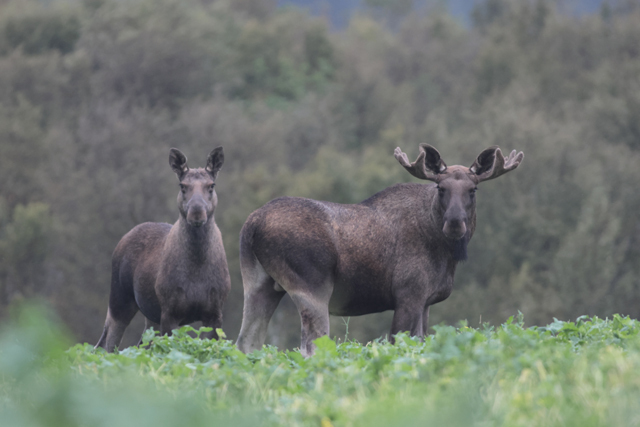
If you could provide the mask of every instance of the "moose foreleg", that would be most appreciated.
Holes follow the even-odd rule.
[[[212,339],[218,339],[219,337],[215,329],[222,328],[222,314],[220,310],[218,310],[217,314],[207,319],[203,319],[202,324],[203,327],[211,327],[213,330],[210,332],[205,333],[201,335],[203,338]]]
[[[400,306],[395,309],[390,336],[390,340],[393,344],[395,341],[395,335],[401,332],[409,332],[411,336],[423,337],[423,313],[421,309],[411,306]]]
[[[160,329],[158,324],[150,320],[145,317],[145,325],[143,331],[143,332],[137,345],[140,346],[143,344],[143,338],[144,332],[151,327],[154,327],[154,330],[159,331]]]
[[[431,306],[427,305],[424,310],[422,315],[423,331],[423,336],[427,336],[428,334],[428,329],[429,311],[430,307]]]
[[[162,335],[167,335],[171,336],[173,330],[179,328],[179,321],[172,316],[164,312],[161,314],[160,331]]]

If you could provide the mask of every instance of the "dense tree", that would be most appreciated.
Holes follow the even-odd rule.
[[[514,175],[484,185],[478,195],[478,227],[470,246],[470,260],[459,267],[453,296],[432,309],[432,322],[483,321],[500,322],[520,309],[531,324],[586,314],[606,316],[616,312],[640,316],[640,195],[636,188],[640,178],[640,3],[636,0],[609,1],[598,14],[577,17],[564,12],[561,0],[485,0],[478,3],[469,29],[437,7],[407,14],[412,2],[369,1],[344,30],[331,32],[323,20],[293,9],[276,9],[272,0],[87,0],[75,2],[0,1],[0,313],[21,299],[38,297],[50,301],[80,341],[97,341],[107,307],[111,253],[121,236],[140,221],[175,221],[177,184],[167,162],[169,147],[179,147],[193,164],[201,166],[213,146],[224,145],[227,159],[219,178],[217,222],[222,229],[232,276],[232,286],[224,326],[231,338],[238,332],[242,309],[242,291],[238,260],[238,231],[249,213],[273,198],[287,194],[354,204],[389,185],[412,179],[391,156],[396,145],[411,153],[423,141],[438,147],[448,164],[469,164],[481,150],[493,144],[525,151],[526,160]],[[284,299],[270,330],[270,342],[289,347],[297,342],[299,323],[291,303]],[[389,313],[348,320],[349,338],[369,339],[386,333]],[[335,334],[344,335],[346,318],[331,323]],[[143,326],[138,322],[127,341],[132,343]]]

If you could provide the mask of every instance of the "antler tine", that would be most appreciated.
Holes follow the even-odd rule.
[[[524,152],[517,153],[515,149],[510,153],[508,157],[503,156],[501,151],[498,147],[495,151],[495,158],[493,166],[491,169],[478,177],[479,182],[496,178],[518,167],[524,157]]]
[[[425,159],[426,153],[421,147],[417,160],[410,164],[407,154],[403,152],[398,146],[394,151],[394,155],[397,160],[409,173],[418,178],[433,181],[437,180],[436,175],[428,173],[425,164]]]

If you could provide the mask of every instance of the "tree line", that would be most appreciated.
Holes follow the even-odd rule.
[[[385,2],[372,2],[353,17],[345,30],[331,30],[324,19],[293,8],[278,8],[270,0],[89,0],[70,2],[0,1],[0,316],[21,301],[39,297],[53,306],[79,341],[96,342],[100,333],[108,301],[111,252],[123,234],[142,221],[175,222],[177,182],[167,163],[170,146],[185,152],[191,166],[203,166],[212,147],[223,145],[227,159],[218,179],[216,220],[222,231],[232,278],[232,290],[226,305],[224,328],[230,338],[236,337],[242,313],[242,290],[238,259],[238,233],[248,214],[276,196],[298,196],[354,204],[392,184],[414,179],[392,157],[396,145],[413,157],[422,141],[437,147],[447,164],[469,164],[486,146],[523,150],[526,157],[518,172],[485,185],[478,193],[478,227],[469,248],[469,260],[459,267],[452,297],[431,309],[431,324],[460,321],[499,323],[520,310],[529,324],[546,324],[554,318],[569,319],[582,315],[640,314],[640,191],[640,12],[640,2],[633,0],[608,1],[597,14],[582,16],[567,14],[562,0],[483,0],[476,5],[471,25],[465,26],[437,7],[385,13]],[[332,334],[365,340],[386,334],[390,313],[332,321]],[[292,303],[284,300],[271,323],[270,342],[284,347],[296,345],[300,322]],[[139,338],[143,321],[129,328],[131,344]]]

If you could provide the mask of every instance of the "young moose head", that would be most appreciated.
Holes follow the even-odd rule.
[[[465,242],[469,240],[468,232],[470,221],[475,221],[475,193],[480,182],[495,178],[516,168],[521,162],[524,156],[522,152],[516,154],[515,150],[507,157],[503,156],[500,149],[496,146],[489,147],[480,154],[469,168],[462,166],[447,166],[436,149],[428,144],[420,144],[420,153],[416,161],[410,164],[406,154],[398,147],[394,153],[395,157],[405,169],[417,178],[433,181],[437,184],[438,196],[438,204],[442,220],[442,231],[449,240]]]
[[[171,148],[169,162],[172,169],[176,174],[180,183],[180,192],[177,199],[180,213],[190,226],[201,227],[211,218],[217,204],[217,196],[214,190],[217,175],[224,162],[223,147],[217,147],[208,156],[207,164],[205,168],[190,169],[187,165],[187,157],[177,149]]]

